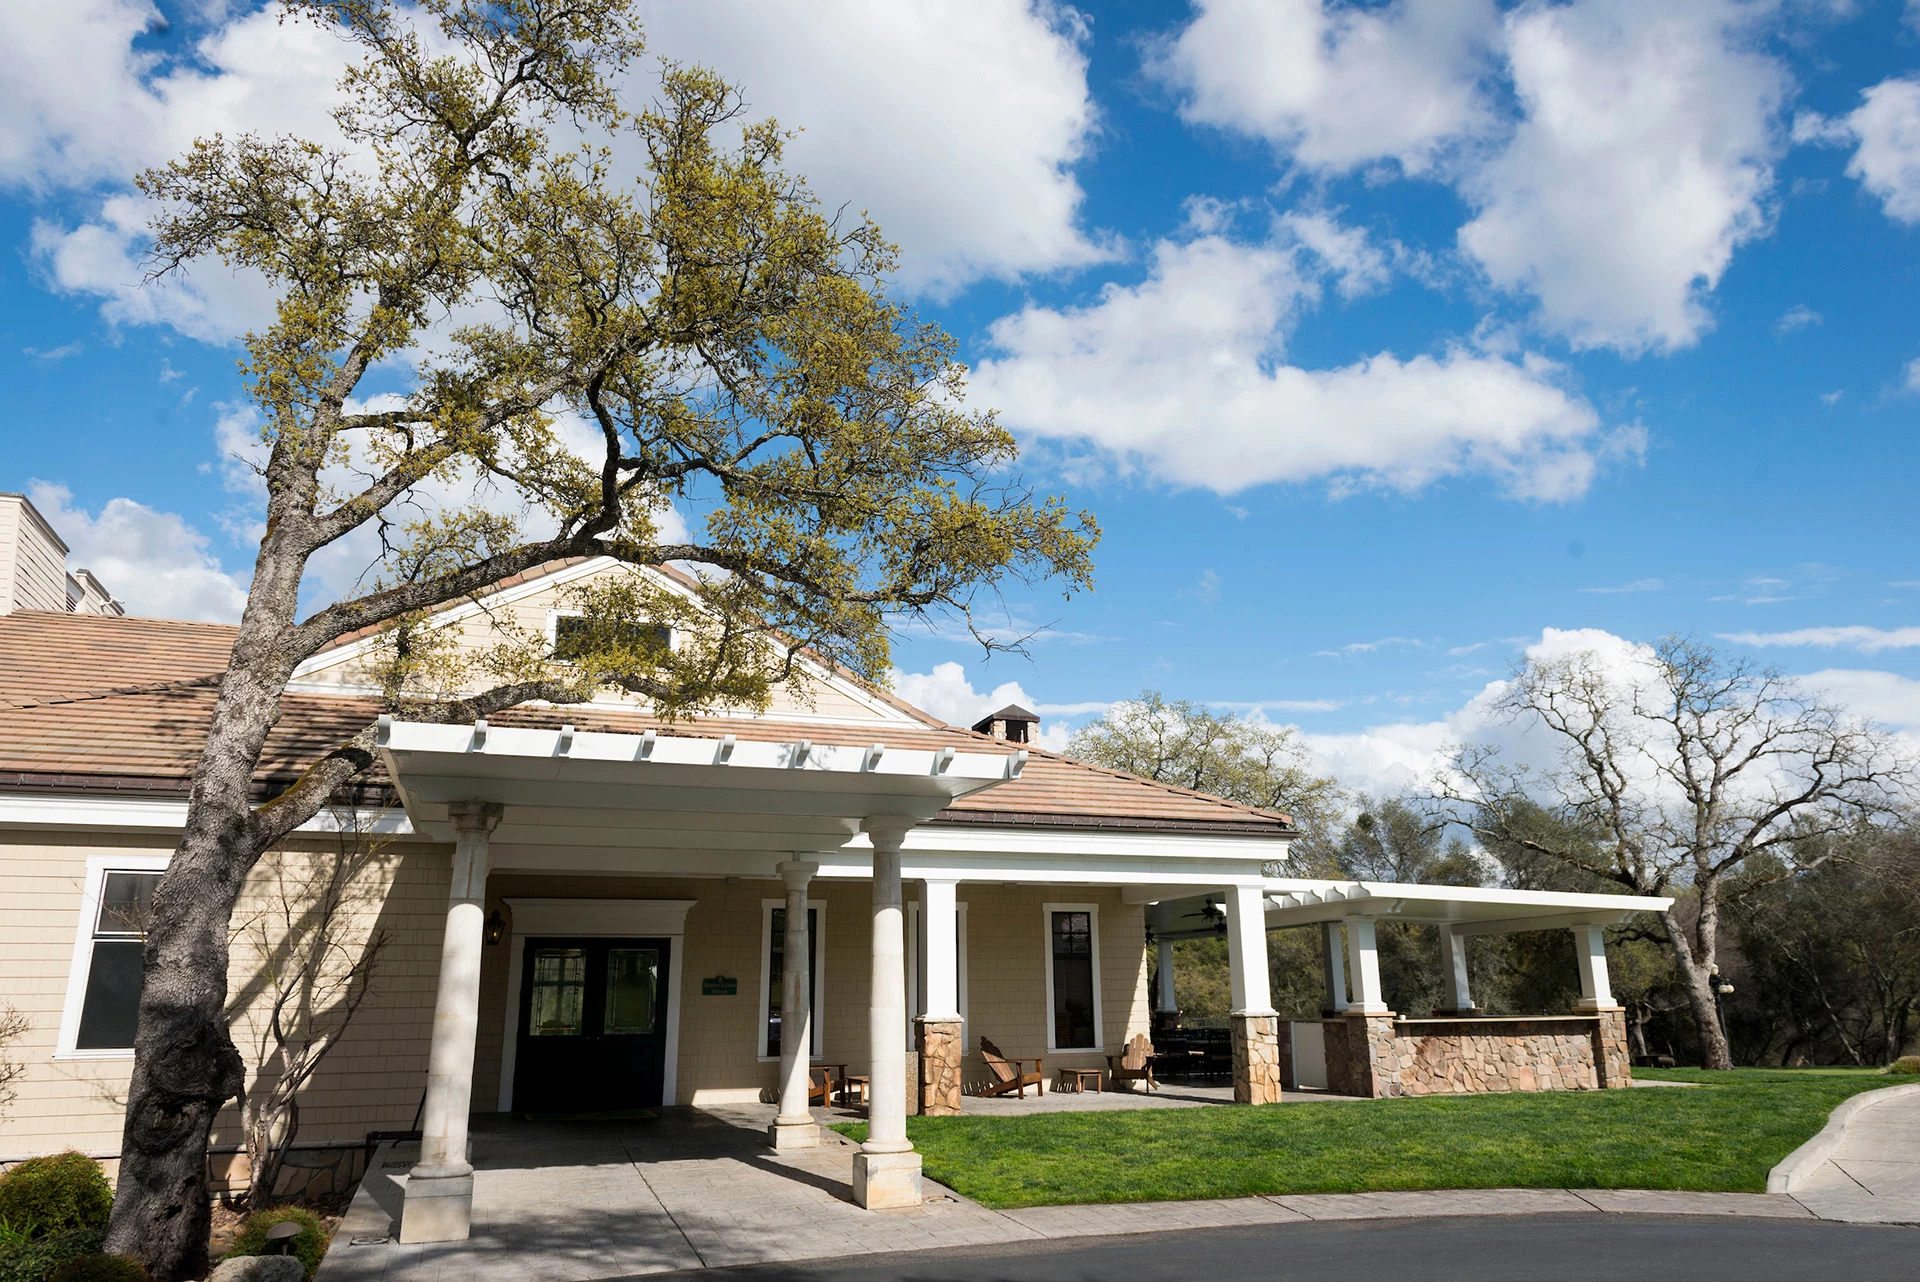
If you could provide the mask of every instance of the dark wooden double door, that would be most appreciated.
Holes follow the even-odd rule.
[[[513,1094],[516,1112],[570,1113],[611,1111],[661,1105],[663,1095],[670,968],[670,940],[643,938],[536,938],[525,941]]]

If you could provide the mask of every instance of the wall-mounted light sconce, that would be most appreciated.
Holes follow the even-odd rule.
[[[487,920],[485,928],[484,939],[487,945],[498,945],[503,941],[506,935],[506,923],[500,911],[497,907]]]

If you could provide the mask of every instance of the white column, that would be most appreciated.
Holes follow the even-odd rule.
[[[1354,987],[1348,1008],[1351,1013],[1384,1013],[1390,1010],[1384,1000],[1378,963],[1375,924],[1372,918],[1354,917],[1345,920],[1351,981]]]
[[[429,1076],[423,1109],[420,1157],[408,1179],[401,1228],[402,1243],[465,1240],[471,1231],[472,1167],[468,1158],[468,1131],[484,933],[484,895],[489,863],[489,838],[502,813],[499,804],[467,801],[448,806],[457,837],[429,1054]]]
[[[1615,1008],[1617,1004],[1612,995],[1604,941],[1604,927],[1594,925],[1572,927],[1581,986],[1581,997],[1575,1006],[1576,1010],[1586,1011]]]
[[[1473,1002],[1470,994],[1467,961],[1466,937],[1458,933],[1454,927],[1442,923],[1439,928],[1442,952],[1442,971],[1444,990],[1444,1005],[1447,1010],[1459,1012],[1473,1010]]]
[[[1347,995],[1344,950],[1341,937],[1341,927],[1339,922],[1327,922],[1323,924],[1321,941],[1325,982],[1326,1010],[1338,1014],[1344,1014],[1349,1008]]]
[[[922,923],[925,936],[925,1018],[931,1020],[959,1020],[958,967],[958,919],[957,882],[949,880],[928,880],[923,882]]]
[[[873,1208],[921,1205],[921,1160],[906,1137],[906,1000],[900,848],[913,821],[894,817],[872,817],[863,823],[873,846],[871,973],[869,1017],[869,1134],[854,1162],[854,1194],[859,1205]]]
[[[776,1149],[811,1147],[818,1143],[818,1129],[808,1105],[812,1035],[810,948],[807,897],[810,880],[820,869],[817,863],[795,860],[776,865],[786,885],[781,1023],[780,1109],[769,1129],[769,1138]]]
[[[1155,1010],[1161,1012],[1172,1012],[1177,1010],[1175,982],[1173,941],[1160,937],[1157,941],[1158,962]]]
[[[1260,887],[1235,886],[1229,889],[1226,909],[1230,971],[1230,1013],[1261,1016],[1275,1015],[1271,1005],[1264,893]]]

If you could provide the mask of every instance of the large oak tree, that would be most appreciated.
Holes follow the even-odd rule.
[[[991,415],[967,411],[950,338],[917,322],[885,292],[894,251],[871,221],[830,216],[781,164],[782,132],[745,116],[737,93],[710,72],[667,64],[651,104],[623,103],[615,90],[644,48],[627,0],[425,0],[405,14],[383,0],[287,0],[287,17],[333,27],[352,47],[333,146],[301,138],[214,137],[138,181],[155,202],[153,275],[218,264],[263,278],[278,297],[273,323],[246,337],[248,390],[260,413],[265,519],[249,594],[194,775],[183,836],[155,896],[109,1250],[138,1257],[158,1282],[203,1276],[209,1218],[204,1149],[216,1112],[240,1090],[242,1067],[224,1020],[231,910],[254,862],[375,764],[372,725],[333,746],[277,797],[256,797],[252,778],[296,665],[342,636],[370,628],[386,633],[388,703],[421,717],[470,719],[531,701],[574,702],[619,685],[668,715],[762,701],[804,648],[868,674],[885,671],[889,625],[903,616],[969,609],[1008,583],[1059,576],[1070,591],[1089,583],[1093,520],[1005,479],[1016,447]],[[447,673],[450,652],[417,625],[428,613],[545,562],[582,555],[692,566],[706,584],[696,608],[637,575],[588,601],[598,622],[560,665],[530,636]],[[367,529],[383,549],[363,590],[305,609],[312,558]],[[667,650],[639,622],[666,617],[690,639]],[[667,503],[699,518],[685,537],[665,537]],[[408,374],[404,396],[369,398],[396,366]],[[566,425],[584,422],[594,444],[569,447]]]

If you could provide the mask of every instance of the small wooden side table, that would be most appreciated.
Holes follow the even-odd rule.
[[[1103,1093],[1103,1082],[1104,1070],[1097,1068],[1062,1068],[1057,1070],[1056,1091],[1072,1088],[1075,1093],[1082,1093],[1087,1089],[1087,1085],[1090,1080],[1095,1093]]]

